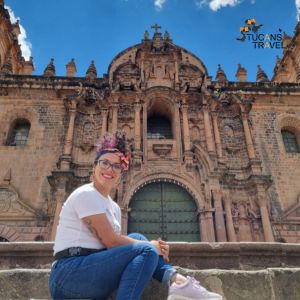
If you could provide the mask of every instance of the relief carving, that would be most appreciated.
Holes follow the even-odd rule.
[[[17,216],[24,217],[34,217],[34,210],[29,207],[25,204],[20,201],[17,193],[14,191],[8,188],[4,187],[0,188],[0,219],[4,217],[6,218],[9,217],[13,217]]]

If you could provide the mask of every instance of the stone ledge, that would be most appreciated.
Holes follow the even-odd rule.
[[[209,269],[213,268],[224,269],[236,269],[247,270],[264,269],[268,267],[300,267],[300,244],[282,243],[243,242],[237,243],[198,243],[170,242],[170,257],[172,264],[194,269]],[[53,260],[52,252],[53,242],[11,242],[9,243],[0,243],[0,269],[21,268],[45,268],[49,267]]]
[[[295,300],[300,299],[300,290],[299,286],[300,278],[300,268],[270,268],[262,270],[251,271],[233,270],[193,270],[179,268],[182,273],[193,276],[201,281],[202,285],[210,289],[223,295],[223,300]],[[4,270],[0,271],[0,300],[8,300],[51,299],[48,293],[48,287],[47,285],[49,273],[49,269],[13,269],[11,270]],[[149,284],[144,293],[142,300],[161,300],[167,298],[167,287],[158,283],[153,280]]]

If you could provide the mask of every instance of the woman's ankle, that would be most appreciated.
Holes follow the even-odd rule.
[[[176,283],[178,285],[184,284],[187,280],[188,279],[184,276],[178,273],[175,273],[172,277],[170,281],[171,285],[172,283]]]

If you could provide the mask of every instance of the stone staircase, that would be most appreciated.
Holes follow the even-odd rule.
[[[170,243],[172,264],[181,266],[180,272],[187,275],[193,276],[200,281],[203,286],[222,295],[224,300],[300,300],[300,244],[260,243]],[[49,242],[20,242],[18,243],[0,243],[0,300],[46,300],[51,299],[48,290],[48,280],[52,259],[52,250],[53,244]],[[167,298],[167,287],[160,284],[153,280],[149,284],[141,300],[162,300]]]
[[[193,276],[199,280],[203,286],[222,295],[224,300],[300,300],[300,268],[268,268],[263,270],[248,271],[240,270],[219,270],[215,269],[207,270],[197,270],[181,269],[182,273]],[[30,300],[51,299],[48,291],[48,287],[47,283],[49,274],[49,269],[13,269],[9,270],[4,270],[0,271],[0,300]],[[160,300],[167,299],[167,287],[153,280],[149,284],[144,293],[142,300]]]

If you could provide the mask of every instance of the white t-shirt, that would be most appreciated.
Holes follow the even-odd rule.
[[[59,223],[57,229],[54,247],[54,254],[62,250],[72,247],[80,247],[96,249],[101,249],[105,247],[96,236],[91,233],[87,226],[83,221],[82,218],[92,215],[105,213],[114,230],[117,234],[121,234],[121,214],[120,207],[108,196],[107,198],[97,191],[92,182],[78,188],[72,192],[63,205],[60,215]]]

